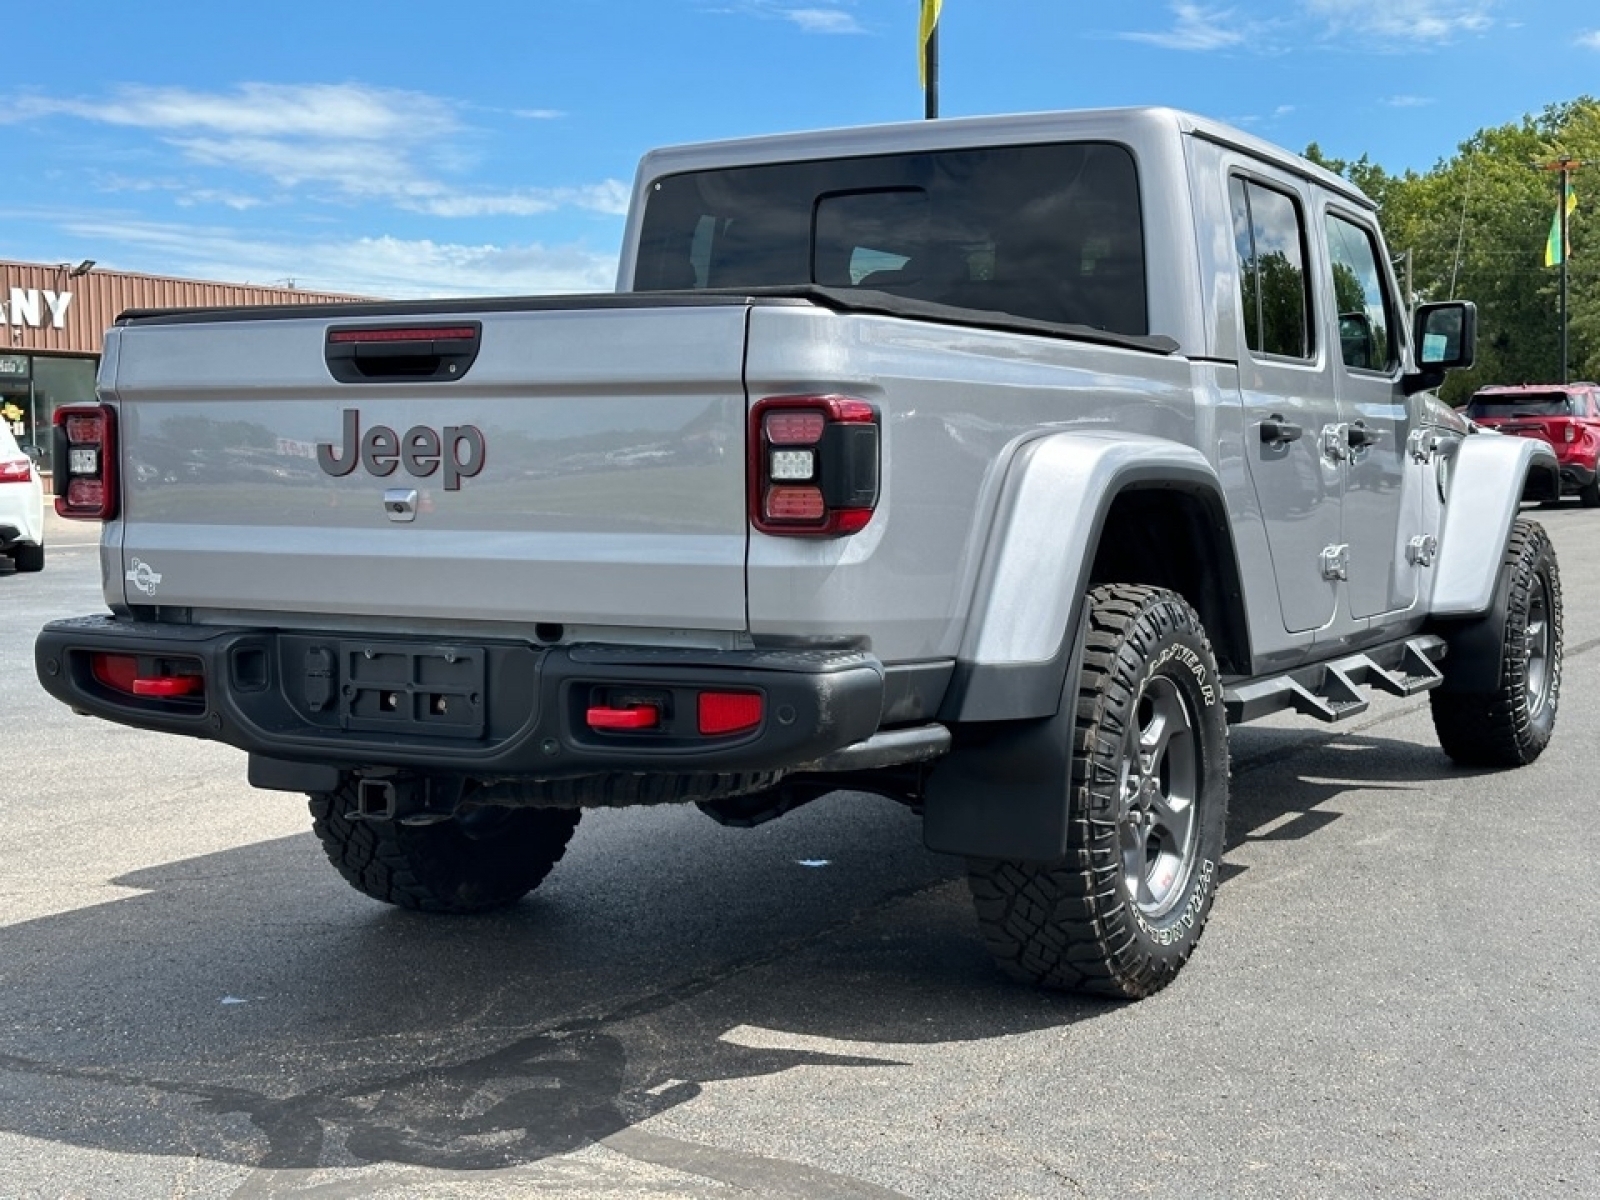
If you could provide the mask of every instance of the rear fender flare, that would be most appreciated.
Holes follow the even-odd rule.
[[[941,710],[941,718],[958,722],[1026,719],[1051,716],[1060,704],[1064,682],[1073,666],[1073,644],[1102,531],[1117,496],[1130,489],[1169,488],[1200,494],[1219,512],[1226,512],[1217,472],[1199,451],[1179,443],[1127,433],[1070,433],[1049,434],[1020,445],[1012,458],[990,530],[955,674]]]

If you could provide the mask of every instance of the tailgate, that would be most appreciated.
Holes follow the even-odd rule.
[[[356,306],[301,315],[135,317],[110,331],[101,383],[103,398],[119,403],[123,477],[122,580],[108,579],[108,590],[126,602],[214,610],[743,630],[745,624],[744,307],[734,302],[684,307],[602,304],[524,311],[502,303],[477,309],[456,302],[444,317],[408,306]],[[351,346],[336,336],[350,330],[387,333],[414,342],[398,376],[380,361],[372,377],[350,369]],[[431,327],[451,335],[473,332],[471,354],[444,355],[426,378],[413,369],[431,350],[408,332]],[[457,338],[437,345],[453,352],[467,347]],[[393,347],[370,346],[394,361]]]

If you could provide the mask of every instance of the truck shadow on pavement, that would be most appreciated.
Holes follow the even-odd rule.
[[[802,837],[722,830],[696,818],[638,815],[688,842],[653,880],[628,879],[624,909],[590,904],[626,866],[583,857],[583,833],[547,888],[507,913],[466,921],[385,910],[344,888],[308,834],[138,871],[115,882],[144,894],[0,929],[0,1009],[9,1015],[0,1043],[0,1128],[30,1137],[123,1153],[202,1157],[273,1173],[385,1163],[463,1172],[516,1167],[602,1142],[648,1159],[649,1143],[606,1141],[700,1094],[706,1085],[815,1066],[892,1072],[916,1059],[919,1048],[1076,1026],[1118,1006],[1007,985],[990,966],[972,923],[958,864],[920,851],[915,822],[895,808],[844,824],[831,818],[870,802],[837,796],[820,802]],[[1309,836],[1331,819],[1316,806],[1350,788],[1417,787],[1455,773],[1436,750],[1365,737],[1308,745],[1302,733],[1290,752],[1269,735],[1255,743],[1235,781],[1234,846],[1276,821],[1276,836]],[[700,876],[699,890],[680,897],[674,876]],[[818,860],[835,862],[819,902]],[[634,814],[611,814],[607,831],[626,829]],[[800,844],[819,857],[797,863]]]

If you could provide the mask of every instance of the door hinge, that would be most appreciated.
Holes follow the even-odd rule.
[[[1348,570],[1349,548],[1347,544],[1325,546],[1320,555],[1321,573],[1326,580],[1348,580]]]
[[[1407,547],[1407,560],[1411,565],[1423,567],[1431,566],[1437,552],[1438,542],[1433,534],[1413,536],[1409,541]]]
[[[1440,438],[1434,431],[1427,429],[1417,429],[1412,432],[1408,439],[1408,450],[1413,461],[1422,464],[1427,464],[1434,458]]]

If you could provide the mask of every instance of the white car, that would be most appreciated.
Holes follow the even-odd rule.
[[[42,570],[45,560],[43,500],[43,485],[36,464],[19,446],[9,428],[0,423],[0,555],[10,556],[18,572],[36,572]]]

